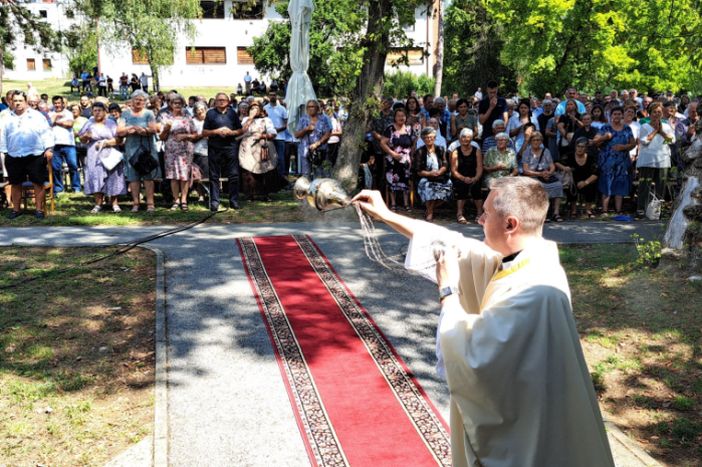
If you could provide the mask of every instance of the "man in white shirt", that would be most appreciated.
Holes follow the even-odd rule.
[[[48,181],[47,159],[51,159],[54,142],[54,137],[46,117],[37,111],[28,107],[27,95],[21,91],[14,91],[12,98],[12,111],[3,120],[2,132],[0,136],[0,153],[6,154],[5,163],[11,188],[11,197],[13,209],[9,215],[9,219],[15,219],[21,215],[20,206],[23,183],[28,180],[33,184],[35,194],[36,216],[39,220],[44,218],[45,194],[44,184]]]
[[[271,91],[268,94],[269,103],[263,107],[275,128],[277,133],[274,142],[278,159],[277,167],[280,178],[286,180],[288,169],[286,162],[287,158],[286,149],[288,115],[288,111],[283,105],[279,103],[276,92]]]
[[[74,119],[72,113],[65,108],[65,102],[63,96],[54,96],[52,100],[54,110],[49,113],[49,118],[54,138],[55,144],[53,152],[52,165],[54,173],[54,195],[65,191],[62,173],[62,165],[65,162],[69,170],[71,185],[73,192],[77,193],[81,191],[81,184],[80,175],[78,171],[78,163],[75,145],[75,136],[73,133],[73,127]]]

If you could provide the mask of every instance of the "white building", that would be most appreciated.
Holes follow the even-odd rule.
[[[195,20],[196,34],[192,40],[184,38],[177,44],[173,64],[159,70],[162,87],[176,87],[193,85],[234,87],[239,83],[243,83],[243,77],[247,71],[254,77],[260,77],[246,48],[253,44],[253,38],[265,33],[270,21],[279,21],[283,19],[269,2],[260,0],[256,8],[237,18],[231,13],[233,0],[218,1],[200,1],[203,11],[203,19]],[[409,59],[409,68],[401,65],[400,69],[408,69],[416,74],[431,74],[435,60],[433,46],[438,33],[436,15],[427,15],[427,6],[416,10],[415,23],[404,29],[415,45],[410,49],[391,52],[388,56],[388,68],[402,53]],[[68,60],[63,54],[43,54],[20,47],[15,54],[15,70],[6,70],[6,76],[11,79],[36,80],[51,77],[69,77]],[[141,55],[126,44],[102,44],[99,52],[100,70],[116,80],[123,73],[150,74],[150,68]],[[42,16],[59,30],[67,27],[71,20],[66,19],[64,1],[46,0],[36,0],[26,6]],[[440,0],[432,0],[434,9],[440,4]]]
[[[51,78],[65,78],[70,76],[69,61],[67,55],[60,52],[45,52],[21,44],[11,51],[14,64],[13,69],[4,69],[4,76],[9,79],[34,81]],[[58,32],[66,31],[76,20],[67,18],[66,9],[69,3],[65,0],[24,0],[20,2],[37,17],[42,18],[51,25],[54,30]]]

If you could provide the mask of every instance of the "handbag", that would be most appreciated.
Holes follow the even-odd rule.
[[[308,151],[308,159],[310,163],[314,166],[321,166],[326,159],[326,155],[325,151],[320,148],[316,148],[318,149]]]
[[[557,182],[561,181],[560,180],[556,175],[552,174],[548,179],[544,180],[540,177],[532,177],[539,181],[543,183],[549,184]],[[546,148],[543,148],[536,167],[538,168],[538,167],[542,160]]]
[[[158,161],[152,157],[150,148],[140,143],[140,146],[135,153],[129,160],[129,162],[138,174],[142,176],[147,175],[158,167],[159,167]]]
[[[660,199],[652,192],[650,192],[650,200],[646,207],[645,216],[650,220],[660,220],[661,212],[661,206],[664,201]]]
[[[107,171],[111,171],[118,165],[122,162],[123,156],[121,152],[113,148],[104,148],[99,151],[98,155],[100,162]]]

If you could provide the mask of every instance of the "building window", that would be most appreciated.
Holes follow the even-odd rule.
[[[420,65],[424,63],[424,52],[422,48],[414,47],[409,48],[392,48],[387,55],[387,63],[392,66],[399,65],[405,65],[405,58],[407,62],[406,64],[410,66],[415,65]]]
[[[186,50],[186,64],[191,65],[214,64],[226,64],[226,47],[188,47]]]
[[[253,57],[248,52],[246,47],[237,47],[237,63],[241,65],[253,65],[254,63]]]
[[[233,0],[231,13],[233,19],[263,19],[264,15],[264,0],[256,0],[253,2],[250,0]]]
[[[39,17],[43,18],[47,18],[47,10],[38,10]]]
[[[36,63],[34,58],[28,58],[26,62],[27,64],[27,71],[35,71],[36,69]]]
[[[202,10],[202,18],[207,19],[224,19],[224,1],[220,0],[219,1],[215,0],[214,1],[210,0],[211,1],[200,1],[200,5]]]
[[[52,69],[52,63],[51,59],[45,58],[43,60],[42,58],[43,71],[51,71]]]
[[[148,61],[147,56],[144,52],[138,49],[132,48],[132,63],[136,65],[148,65]]]

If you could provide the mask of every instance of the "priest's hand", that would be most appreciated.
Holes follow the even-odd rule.
[[[453,246],[445,246],[441,248],[435,248],[437,283],[439,290],[448,287],[458,287],[460,275],[459,264],[459,257],[458,250]]]
[[[375,190],[363,190],[352,199],[352,203],[357,204],[361,207],[362,210],[376,219],[383,220],[387,220],[388,216],[392,214],[385,203],[379,191]]]

